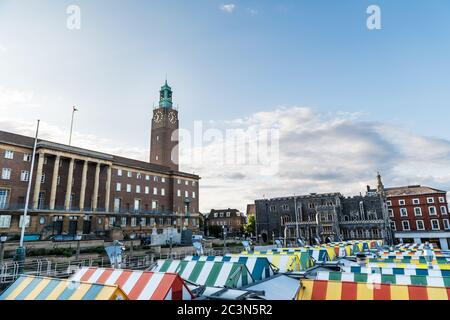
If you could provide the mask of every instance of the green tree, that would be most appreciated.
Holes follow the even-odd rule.
[[[248,220],[248,223],[244,226],[244,230],[248,235],[252,234],[255,235],[256,225],[256,221],[255,216],[250,216]]]

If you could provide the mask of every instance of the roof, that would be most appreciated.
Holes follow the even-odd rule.
[[[448,192],[441,190],[425,186],[417,185],[413,185],[411,186],[397,187],[385,188],[385,190],[387,197],[408,196],[416,195],[433,194],[442,194],[442,193],[446,194]]]
[[[260,291],[264,291],[264,299],[273,301],[288,300],[294,300],[298,291],[300,287],[300,281],[285,275],[279,274],[275,276],[263,281],[245,287],[246,290]]]
[[[126,294],[116,285],[95,284],[84,282],[58,279],[30,276],[21,276],[0,296],[0,300],[128,300]]]
[[[198,175],[188,173],[173,171],[168,167],[163,166],[143,161],[123,157],[76,147],[40,139],[38,139],[38,148],[41,147],[63,151],[86,156],[94,157],[99,159],[111,161],[116,165],[120,165],[133,168],[155,172],[169,174],[195,179],[201,179]],[[13,133],[10,132],[0,131],[0,142],[26,148],[33,148],[34,144],[34,138]]]
[[[297,300],[388,300],[450,300],[450,289],[443,287],[420,286],[404,285],[383,284],[375,285],[369,285],[366,283],[329,281],[319,280],[301,280],[301,288],[297,296]]]
[[[170,273],[163,273],[115,269],[93,268],[83,267],[70,279],[80,281],[85,281],[91,283],[111,284],[118,285],[128,296],[130,300],[192,300],[194,297],[184,282],[178,274]]]

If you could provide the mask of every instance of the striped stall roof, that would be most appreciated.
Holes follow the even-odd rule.
[[[41,277],[29,276],[21,276],[0,296],[0,300],[128,300],[127,294],[116,285],[95,284],[84,282]]]
[[[385,268],[373,267],[369,268],[367,267],[353,266],[348,267],[341,267],[343,272],[360,273],[364,273],[371,274],[375,273],[391,275],[419,275],[423,276],[446,277],[450,277],[450,270],[425,269],[421,269],[415,268],[417,269],[393,268]]]
[[[328,252],[329,252],[326,248],[320,247],[314,247],[304,246],[306,247],[296,248],[282,248],[274,249],[271,251],[277,252],[288,253],[305,252],[309,252],[309,254],[315,261],[322,262],[331,261],[331,259]],[[330,250],[332,253],[334,257],[334,250]]]
[[[389,284],[412,285],[443,287],[450,287],[450,277],[439,277],[420,275],[399,275],[377,274],[357,273],[335,272],[318,271],[317,273],[316,280],[325,280],[358,282],[366,283]]]
[[[329,281],[321,280],[301,280],[301,288],[298,293],[297,300],[450,300],[450,288],[440,287],[416,286],[385,284],[377,284],[350,282]]]
[[[259,251],[255,252],[249,252],[251,253],[244,252],[240,254],[228,256],[239,256],[243,255],[257,257],[266,257],[272,265],[273,265],[277,268],[279,272],[293,272],[304,271],[314,266],[314,262],[309,253],[310,252],[282,252],[284,253]]]
[[[378,262],[369,262],[366,267],[373,267],[390,268],[394,268],[413,269],[428,269],[428,264],[400,263]],[[438,270],[450,270],[450,264],[434,264],[433,263],[432,268]]]
[[[195,297],[193,295],[179,275],[174,273],[164,273],[115,269],[91,268],[86,267],[79,270],[71,279],[77,281],[83,281],[91,283],[97,283],[109,285],[118,285],[127,295],[130,300],[191,300]]]
[[[261,257],[241,256],[237,257],[223,256],[188,256],[183,260],[190,261],[207,261],[230,262],[235,262],[245,264],[247,268],[250,272],[252,276],[255,281],[259,281],[270,277],[274,275],[274,271],[271,264],[266,257]]]
[[[404,257],[397,256],[399,257],[384,257],[373,259],[368,259],[369,262],[375,262],[396,263],[400,263],[421,264],[427,264],[427,259],[423,256],[402,256]],[[433,264],[448,264],[450,263],[450,259],[449,259],[445,257],[435,257],[432,261]]]
[[[174,260],[158,260],[155,271],[166,272],[169,270],[174,270],[185,280],[198,285],[213,287],[217,287],[240,288],[254,282],[254,279],[245,264],[236,262],[210,261],[196,261]]]

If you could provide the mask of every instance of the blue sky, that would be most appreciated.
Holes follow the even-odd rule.
[[[157,102],[158,92],[166,74],[175,92],[175,103],[179,104],[182,127],[191,128],[194,120],[209,120],[224,121],[250,117],[259,112],[270,112],[281,106],[288,108],[296,106],[310,108],[324,119],[345,113],[358,114],[358,121],[378,123],[425,137],[450,140],[449,120],[450,116],[450,2],[446,0],[398,0],[394,1],[330,0],[303,1],[299,0],[233,0],[227,1],[205,0],[139,0],[22,1],[0,0],[0,110],[7,110],[8,121],[33,121],[38,117],[48,124],[48,129],[68,130],[72,104],[80,107],[75,128],[80,135],[109,139],[121,147],[147,148],[152,105]],[[72,4],[80,5],[82,15],[81,30],[72,32],[66,28],[66,8]],[[382,30],[369,31],[366,26],[367,7],[372,4],[380,5],[382,15]],[[450,180],[437,183],[441,187],[450,188]],[[234,5],[233,10],[221,10],[222,5]]]

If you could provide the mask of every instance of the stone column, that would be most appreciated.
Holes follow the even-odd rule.
[[[70,162],[68,175],[66,192],[65,201],[65,210],[68,211],[70,210],[70,202],[72,191],[72,184],[74,167],[75,159],[73,158],[71,158]]]
[[[98,163],[96,167],[95,176],[94,189],[92,197],[92,211],[96,212],[98,205],[98,200],[99,186],[100,168],[100,163]]]
[[[59,155],[57,155],[55,159],[55,161],[53,171],[52,182],[50,198],[50,210],[54,210],[55,209],[56,197],[57,186],[59,171],[60,162],[61,160]]]
[[[33,209],[38,209],[39,198],[41,183],[44,160],[45,155],[43,153],[39,153],[38,156],[38,160],[35,183],[33,199]]]
[[[85,199],[87,180],[88,162],[89,161],[84,161],[83,169],[82,174],[82,179],[80,197],[80,201],[79,208],[80,206],[80,211],[84,211],[85,207]]]
[[[108,165],[107,170],[107,175],[106,186],[105,191],[106,189],[105,196],[105,212],[109,212],[110,202],[111,184],[112,167]]]

